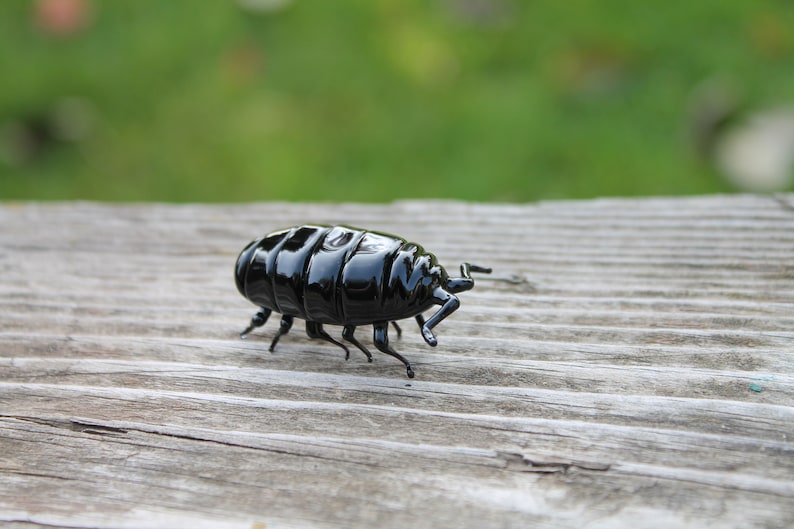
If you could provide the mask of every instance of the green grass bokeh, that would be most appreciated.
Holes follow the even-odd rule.
[[[84,29],[68,37],[49,34],[34,23],[32,1],[6,0],[0,4],[0,125],[5,131],[5,151],[13,150],[13,125],[37,120],[61,101],[77,98],[87,109],[90,131],[78,141],[47,141],[22,158],[8,153],[0,159],[0,198],[195,201],[302,200],[383,202],[403,198],[452,198],[489,201],[524,201],[548,198],[689,194],[733,191],[714,169],[693,155],[686,138],[688,106],[694,89],[705,80],[717,77],[739,85],[746,100],[760,105],[794,100],[794,3],[769,0],[708,0],[659,4],[624,0],[515,1],[501,0],[294,0],[282,8],[257,13],[229,0],[112,0],[90,3],[90,21]]]

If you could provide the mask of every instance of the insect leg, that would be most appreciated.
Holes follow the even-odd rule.
[[[434,291],[433,300],[438,304],[442,305],[440,309],[424,322],[421,328],[423,336],[427,344],[433,347],[437,345],[437,339],[431,330],[444,319],[455,311],[460,305],[458,298],[440,287]]]
[[[325,332],[321,323],[306,321],[306,331],[308,336],[313,339],[321,339],[334,344],[344,349],[346,353],[346,361],[349,357],[350,353],[346,346],[333,338]]]
[[[281,336],[288,333],[292,326],[293,322],[293,316],[286,315],[282,315],[279,331],[278,332],[272,341],[269,350],[272,353]]]
[[[345,340],[353,344],[367,356],[369,362],[371,363],[373,360],[371,353],[355,338],[354,334],[356,327],[351,325],[344,326],[342,335]]]
[[[402,329],[401,328],[396,321],[391,321],[391,325],[393,326],[397,333],[397,337],[400,338],[401,338],[402,333]]]
[[[246,339],[247,336],[252,330],[265,324],[272,311],[269,309],[261,308],[252,318],[249,326],[243,331],[240,334],[241,339]]]
[[[410,379],[414,377],[414,372],[408,360],[398,353],[389,345],[388,336],[388,328],[389,322],[380,322],[374,324],[374,343],[378,350],[394,357],[401,361],[405,366],[407,371],[407,375]]]

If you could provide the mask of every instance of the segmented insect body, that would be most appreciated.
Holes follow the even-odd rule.
[[[395,320],[414,317],[420,326],[425,341],[433,347],[438,343],[431,329],[460,306],[456,293],[471,289],[474,285],[470,271],[490,273],[489,269],[465,263],[461,265],[461,278],[450,278],[433,254],[425,252],[421,246],[391,235],[344,226],[303,225],[275,232],[252,242],[244,248],[237,260],[235,274],[237,288],[244,297],[261,307],[242,336],[265,323],[272,311],[282,315],[280,329],[269,347],[272,352],[281,337],[289,331],[295,318],[305,319],[309,337],[322,339],[342,347],[349,358],[347,346],[327,335],[322,324],[343,325],[343,338],[357,347],[372,361],[371,353],[354,337],[355,327],[372,323],[374,330],[374,343],[379,350],[402,361],[409,377],[415,376],[410,363],[389,345],[387,329],[390,322],[399,330]],[[441,305],[440,309],[425,321],[422,314],[434,305]]]

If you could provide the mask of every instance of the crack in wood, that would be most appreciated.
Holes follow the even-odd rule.
[[[106,436],[116,436],[126,434],[127,430],[120,428],[70,419],[62,419],[42,418],[27,416],[22,416],[0,415],[0,418],[16,419],[17,420],[63,429],[95,435]]]
[[[784,210],[789,212],[794,213],[794,203],[790,202],[787,197],[790,197],[790,195],[779,194],[772,196],[772,199]]]
[[[610,471],[611,465],[607,463],[574,461],[543,461],[531,459],[518,452],[502,451],[497,451],[496,456],[504,460],[506,470],[519,472],[554,473],[567,473],[570,469],[575,468],[592,471]]]

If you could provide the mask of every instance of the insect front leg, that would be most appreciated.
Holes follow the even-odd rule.
[[[243,331],[240,334],[241,339],[246,339],[247,336],[252,330],[265,324],[265,323],[272,312],[270,309],[262,308],[252,317],[250,325]]]
[[[443,320],[459,308],[460,303],[457,297],[438,286],[434,292],[433,297],[433,301],[442,307],[421,325],[422,335],[427,344],[434,347],[437,345],[437,340],[432,330],[437,325]],[[419,317],[416,322],[420,322]]]
[[[273,339],[270,346],[269,351],[273,352],[281,336],[288,333],[292,326],[293,322],[293,316],[286,315],[282,315],[279,331]]]
[[[389,345],[388,336],[388,330],[389,322],[374,323],[374,343],[378,350],[394,357],[401,361],[406,366],[407,376],[410,378],[414,378],[414,372],[409,362]]]

